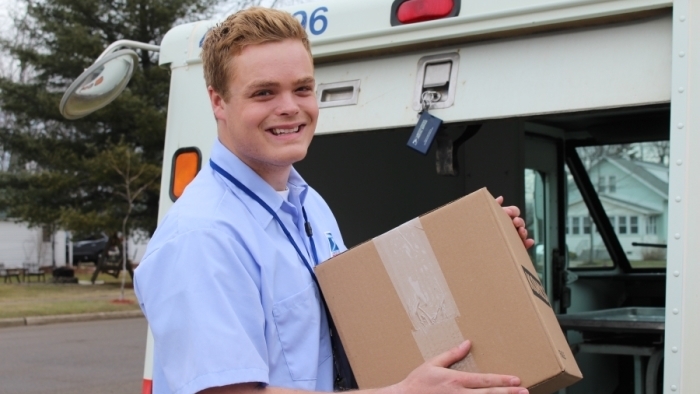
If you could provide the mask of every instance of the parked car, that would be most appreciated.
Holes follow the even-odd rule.
[[[78,241],[73,242],[73,264],[75,265],[81,262],[90,262],[97,263],[107,247],[109,237],[105,233],[88,237]]]

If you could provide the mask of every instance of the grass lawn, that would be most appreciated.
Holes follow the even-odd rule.
[[[124,294],[124,299],[132,303],[113,302],[120,300],[121,290],[121,279],[103,273],[98,276],[97,281],[104,281],[104,284],[96,285],[64,284],[50,283],[51,277],[48,273],[46,283],[33,281],[29,283],[0,283],[0,319],[5,318],[52,315],[135,310],[139,309],[133,289],[131,279],[127,273]],[[84,272],[76,275],[80,280],[90,281],[91,273]]]

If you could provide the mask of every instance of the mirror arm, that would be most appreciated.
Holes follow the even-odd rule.
[[[160,52],[160,46],[149,44],[131,40],[118,40],[109,45],[95,61],[95,63],[104,57],[118,49],[125,47],[133,49],[141,49],[156,52]]]

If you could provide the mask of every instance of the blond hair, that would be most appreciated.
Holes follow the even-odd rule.
[[[311,54],[309,41],[306,32],[297,19],[287,12],[268,8],[254,7],[236,12],[214,27],[208,32],[202,47],[201,57],[203,61],[204,75],[207,86],[210,86],[227,101],[229,94],[228,89],[229,79],[232,74],[230,70],[232,57],[240,54],[244,47],[269,42],[277,42],[289,39],[300,40],[306,49]]]

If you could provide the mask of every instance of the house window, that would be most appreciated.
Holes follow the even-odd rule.
[[[609,176],[608,179],[608,189],[610,193],[615,193],[616,191],[616,176]]]
[[[611,225],[614,231],[616,228],[616,223],[615,216],[609,216],[609,218]]]
[[[570,223],[570,217],[567,216],[565,222],[565,234],[570,234],[570,229],[569,231]]]
[[[647,220],[647,234],[653,235],[657,234],[657,225],[656,227],[657,217],[655,216],[649,216]]]
[[[591,232],[591,218],[586,216],[587,217],[583,217],[583,234],[590,234]]]
[[[619,234],[627,234],[627,217],[625,216],[619,216],[618,219],[618,230]]]
[[[631,216],[630,219],[630,234],[638,234],[639,232],[638,217],[636,216]]]
[[[579,234],[580,234],[580,219],[578,216],[574,216],[573,218],[572,216],[572,234],[576,235]]]
[[[605,193],[606,191],[606,177],[602,176],[599,176],[598,179],[598,191],[601,193]]]

